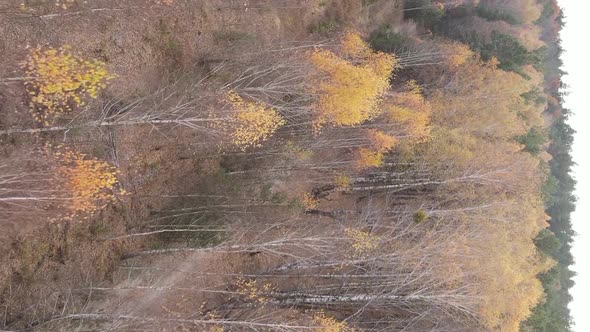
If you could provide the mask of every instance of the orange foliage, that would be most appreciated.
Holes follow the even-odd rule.
[[[351,184],[351,180],[349,176],[343,175],[339,175],[335,177],[335,181],[334,181],[337,188],[340,189],[345,190],[345,191],[350,189]]]
[[[474,55],[473,51],[466,45],[459,42],[441,42],[440,46],[445,57],[446,62],[449,67],[458,67],[464,64],[471,59]]]
[[[398,142],[396,138],[390,135],[388,135],[378,130],[373,129],[369,131],[369,137],[371,141],[371,145],[374,150],[377,151],[383,152],[391,150]]]
[[[347,31],[340,40],[340,50],[343,57],[348,57],[352,60],[365,60],[369,58],[373,53],[368,44],[361,38],[359,34],[352,31]]]
[[[534,235],[515,232],[511,227],[502,228],[490,223],[481,226],[489,228],[487,241],[494,246],[489,248],[484,253],[480,253],[482,259],[472,263],[476,264],[472,268],[480,270],[480,283],[483,293],[479,314],[483,319],[485,325],[496,331],[503,331],[516,332],[520,330],[520,323],[530,316],[532,309],[544,298],[542,283],[537,279],[538,275],[552,268],[553,262],[541,256],[531,240],[524,241],[521,239],[529,239]],[[519,209],[529,211],[526,207],[518,205]]]
[[[353,250],[353,257],[362,257],[374,251],[378,248],[380,238],[377,236],[369,233],[369,232],[353,228],[346,228],[344,231],[346,236],[351,242],[351,246]]]
[[[71,205],[68,207],[75,213],[92,213],[103,206],[105,202],[114,200],[115,187],[118,181],[116,168],[103,161],[93,158],[86,158],[87,155],[62,148],[52,154],[59,163],[58,172],[63,181],[65,187],[71,195]],[[119,192],[124,194],[124,190]]]
[[[260,283],[256,280],[252,279],[248,280],[239,277],[236,282],[237,291],[245,300],[255,302],[262,304],[266,303],[270,300],[269,293],[275,291],[274,286],[270,283],[266,282]]]
[[[398,139],[381,131],[373,129],[370,129],[367,133],[370,144],[368,148],[363,147],[358,149],[356,159],[356,169],[362,169],[382,166],[384,155],[395,147],[398,143]]]
[[[303,201],[302,202],[305,209],[308,210],[316,209],[319,205],[319,200],[308,193],[305,193],[303,197]]]
[[[445,82],[444,87],[433,92],[430,99],[433,108],[432,117],[433,124],[453,128],[461,128],[479,136],[513,139],[514,136],[526,133],[526,125],[522,120],[519,112],[527,108],[521,95],[531,90],[530,83],[517,74],[497,69],[497,60],[493,59],[486,63],[476,59],[461,66],[454,72],[443,78]]]

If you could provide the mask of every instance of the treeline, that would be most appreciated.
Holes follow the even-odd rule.
[[[540,248],[553,257],[558,263],[554,268],[544,275],[542,279],[547,297],[546,302],[538,307],[527,322],[539,331],[571,331],[573,323],[568,306],[572,299],[570,291],[574,284],[573,279],[575,272],[569,268],[575,263],[571,253],[571,248],[575,235],[572,225],[571,215],[575,208],[576,198],[574,192],[576,182],[571,175],[573,163],[571,152],[575,132],[567,122],[571,111],[563,107],[563,97],[568,93],[560,78],[566,73],[561,70],[562,63],[560,57],[562,50],[559,32],[565,22],[563,14],[556,1],[541,1],[543,12],[537,22],[543,29],[542,39],[547,44],[546,55],[543,70],[545,77],[544,90],[548,96],[549,102],[547,112],[555,119],[549,129],[550,144],[548,151],[552,156],[550,163],[552,177],[546,186],[549,190],[547,204],[547,210],[551,218],[550,229],[553,233],[542,236],[538,242]]]

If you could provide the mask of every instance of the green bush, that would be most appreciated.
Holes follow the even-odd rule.
[[[309,29],[311,33],[318,34],[329,34],[336,31],[338,29],[340,25],[338,21],[334,19],[325,19],[313,25],[311,25]]]
[[[428,215],[424,210],[419,210],[415,212],[413,218],[416,223],[421,223],[427,220],[429,216]]]
[[[383,52],[387,52],[392,53],[404,46],[407,43],[408,39],[405,35],[393,31],[390,26],[386,26],[377,30],[370,35],[369,42],[373,49]]]

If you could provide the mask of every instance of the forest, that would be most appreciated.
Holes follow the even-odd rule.
[[[564,332],[574,330],[569,308],[574,275],[571,248],[575,235],[569,215],[575,210],[572,147],[574,132],[567,121],[572,112],[562,105],[568,89],[563,81],[560,32],[566,20],[556,0],[5,0],[0,3],[0,331],[245,331]]]

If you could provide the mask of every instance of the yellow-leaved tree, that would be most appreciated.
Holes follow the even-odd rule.
[[[118,191],[114,188],[118,182],[117,175],[119,173],[115,167],[106,162],[93,158],[88,158],[85,154],[77,152],[64,148],[59,148],[52,154],[59,164],[58,169],[58,173],[68,194],[71,198],[71,202],[69,208],[74,214],[79,213],[92,213],[104,206],[104,204],[115,199],[115,193],[118,192],[124,195],[124,190]]]
[[[382,166],[385,153],[391,151],[398,143],[398,139],[379,130],[372,129],[367,132],[369,143],[369,147],[362,147],[357,151],[356,166],[357,169],[363,169]]]
[[[260,102],[246,101],[235,92],[231,91],[226,95],[232,109],[232,113],[230,117],[231,135],[231,142],[243,151],[249,147],[258,147],[281,127],[286,123],[282,116],[274,109]]]
[[[379,105],[383,97],[389,88],[389,80],[397,64],[395,56],[371,50],[368,44],[362,40],[357,33],[349,31],[340,39],[340,46],[337,51],[323,50],[316,50],[308,54],[308,58],[314,69],[310,82],[310,92],[315,98],[312,108],[315,117],[314,124],[316,131],[325,125],[338,126],[351,126],[360,124],[379,115],[381,111]]]
[[[58,48],[43,48],[39,47],[31,49],[27,59],[21,65],[26,72],[25,84],[31,99],[31,108],[37,121],[48,124],[54,116],[71,111],[85,103],[84,98],[97,98],[99,91],[105,87],[107,81],[114,77],[107,72],[104,62],[96,60],[84,60],[73,53],[69,45]]]
[[[441,88],[433,90],[429,99],[433,107],[432,120],[438,126],[445,126],[451,128],[460,128],[481,137],[511,139],[516,136],[526,133],[526,124],[522,119],[521,111],[528,108],[522,95],[531,90],[530,83],[519,75],[511,72],[507,72],[497,68],[497,59],[492,58],[488,63],[476,58],[441,76]]]
[[[379,245],[379,237],[368,232],[354,228],[346,228],[344,231],[346,237],[351,243],[351,248],[353,251],[353,257],[363,257],[369,254],[377,249]]]
[[[458,67],[464,64],[474,57],[473,51],[466,45],[462,43],[454,41],[441,41],[439,46],[443,55],[444,60],[449,67],[454,68]]]
[[[387,121],[393,123],[401,123],[413,140],[420,142],[425,140],[430,136],[431,106],[423,97],[421,87],[414,81],[409,81],[405,86],[403,91],[395,95],[390,99],[387,100],[387,104],[385,108],[385,116]]]

